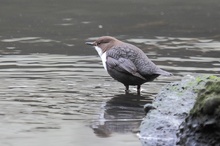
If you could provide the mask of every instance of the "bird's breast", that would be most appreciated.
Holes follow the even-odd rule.
[[[97,46],[95,46],[95,49],[99,55],[101,57],[103,53],[101,48]]]
[[[107,71],[106,64],[106,52],[104,52],[101,56],[102,61],[104,69]]]
[[[106,64],[106,52],[103,53],[101,48],[97,46],[95,46],[95,48],[101,59],[103,64],[104,69],[107,71]]]

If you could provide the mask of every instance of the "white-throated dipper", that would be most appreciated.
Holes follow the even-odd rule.
[[[95,41],[93,42],[86,42],[87,45],[90,45],[95,47],[95,48],[102,60],[103,65],[105,69],[109,74],[111,77],[118,81],[122,83],[126,88],[125,92],[128,93],[129,91],[129,85],[137,85],[137,92],[139,96],[140,94],[140,88],[143,83],[147,82],[152,81],[156,78],[161,75],[168,76],[172,75],[172,74],[157,67],[145,54],[142,50],[135,46],[131,44],[123,42],[113,37],[109,36],[102,36]]]

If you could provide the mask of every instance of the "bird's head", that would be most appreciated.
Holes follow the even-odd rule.
[[[122,41],[120,41],[113,37],[109,36],[103,36],[99,38],[93,42],[86,42],[87,46],[88,45],[94,46],[96,50],[99,54],[100,55],[102,54],[113,47],[120,43]]]

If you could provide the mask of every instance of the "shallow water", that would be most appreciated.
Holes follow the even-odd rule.
[[[106,145],[134,146],[140,144],[136,135],[141,121],[144,116],[143,105],[152,101],[155,95],[165,83],[178,80],[186,74],[199,73],[220,74],[220,40],[218,35],[218,20],[201,25],[202,20],[208,20],[217,16],[214,10],[218,8],[217,1],[213,1],[207,6],[205,1],[199,4],[199,8],[195,6],[191,8],[192,2],[182,4],[181,9],[176,12],[182,16],[185,10],[208,13],[204,8],[209,8],[209,17],[202,18],[198,17],[198,22],[187,22],[185,28],[177,16],[173,20],[165,14],[176,14],[170,10],[171,6],[177,9],[178,5],[172,1],[163,4],[162,10],[150,6],[158,6],[157,2],[127,1],[126,6],[124,1],[112,1],[118,7],[110,7],[115,11],[101,11],[105,8],[110,9],[109,2],[92,3],[88,1],[69,1],[65,4],[59,1],[32,1],[22,0],[18,2],[14,1],[0,2],[0,83],[0,145],[10,146],[41,145],[63,145],[67,146]],[[115,81],[106,73],[98,56],[94,49],[84,45],[85,40],[93,40],[100,35],[112,35],[122,40],[136,45],[142,49],[157,65],[166,70],[175,74],[172,78],[160,77],[153,82],[147,83],[142,86],[142,96],[135,95],[135,87],[130,88],[132,94],[124,95],[124,86]],[[192,28],[191,25],[195,25],[199,28]],[[140,18],[148,19],[148,23]],[[110,22],[115,17],[115,23]],[[143,17],[136,17],[141,13]],[[164,31],[157,31],[159,28]],[[198,16],[193,13],[193,17]],[[174,23],[176,27],[172,29]]]
[[[92,142],[96,145],[103,142],[112,141],[120,142],[130,137],[129,142],[125,145],[130,145],[134,142],[136,143],[137,139],[133,133],[137,132],[137,129],[141,120],[144,115],[143,108],[144,103],[150,102],[149,98],[134,95],[126,96],[123,94],[124,88],[120,84],[112,80],[103,69],[97,56],[72,56],[60,55],[38,54],[30,55],[5,55],[0,57],[1,67],[1,82],[0,89],[1,103],[0,105],[2,109],[0,113],[2,126],[0,130],[1,143],[10,145],[27,144],[33,143],[37,145],[48,143],[48,144],[59,145],[64,142],[67,145],[77,144],[80,145],[88,145]],[[104,141],[103,137],[110,137]],[[145,93],[145,95],[149,95],[152,93]],[[110,146],[113,143],[108,142]]]

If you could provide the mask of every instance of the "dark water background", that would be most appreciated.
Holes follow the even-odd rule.
[[[195,73],[220,74],[220,4],[219,0],[196,0],[192,1],[166,0],[162,1],[156,0],[114,0],[110,1],[102,0],[27,0],[0,0],[0,7],[0,110],[0,146],[37,146],[41,145],[66,146],[85,146],[89,145],[98,146],[108,146],[112,145],[121,146],[136,146],[141,145],[136,135],[141,120],[144,116],[143,105],[151,100],[164,84],[173,81],[180,80],[183,75]],[[84,45],[85,40],[91,40],[104,35],[110,35],[138,46],[160,67],[173,73],[175,76],[170,78],[160,77],[154,82],[143,85],[142,96],[130,95],[124,95],[124,87],[119,83],[115,81],[104,71],[100,59],[94,49]],[[135,94],[135,90],[131,88],[131,92]]]

